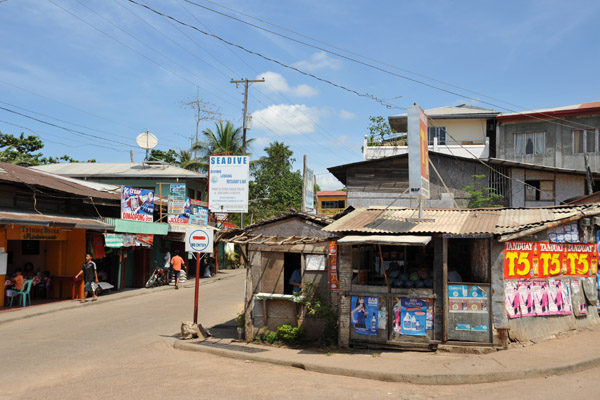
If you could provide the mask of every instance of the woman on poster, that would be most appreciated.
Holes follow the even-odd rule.
[[[356,307],[352,310],[351,314],[351,318],[353,323],[356,328],[366,328],[366,324],[367,308],[365,302],[364,296],[359,296],[357,299]]]

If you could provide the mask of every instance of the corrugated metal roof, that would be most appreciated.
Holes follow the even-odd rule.
[[[198,178],[206,178],[206,174],[188,170],[167,164],[127,163],[59,163],[40,166],[30,167],[34,169],[60,175],[74,177],[135,177],[140,178],[145,177]]]
[[[0,163],[0,181],[3,181],[46,188],[66,193],[73,194],[88,198],[89,197],[116,200],[120,199],[119,191],[117,186],[107,185],[92,185],[82,181],[32,169],[7,163]]]
[[[34,213],[0,212],[0,224],[4,224],[44,226],[70,228],[92,229],[103,230],[113,230],[114,226],[109,223],[106,223],[96,218],[73,217],[50,215],[42,215]]]
[[[418,220],[418,208],[382,207],[373,207],[358,209],[350,213],[324,228],[324,231],[336,233],[375,233],[388,234],[411,233],[433,233],[457,235],[507,235],[525,231],[529,234],[545,229],[548,225],[563,221],[600,214],[600,204],[583,206],[569,206],[545,208],[459,209],[424,209],[422,220]]]

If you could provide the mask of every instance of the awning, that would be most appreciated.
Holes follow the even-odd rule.
[[[149,222],[135,221],[112,218],[105,218],[106,222],[114,225],[114,231],[122,233],[150,234],[163,235],[167,235],[169,226],[167,223]]]
[[[113,225],[95,218],[77,217],[70,217],[50,215],[44,215],[33,213],[0,212],[0,224],[11,225],[24,225],[43,226],[70,229],[78,228],[81,229],[106,230],[112,231],[114,227]]]
[[[369,235],[361,236],[354,235],[350,236],[345,236],[337,241],[338,244],[370,244],[393,245],[404,245],[425,246],[431,241],[432,237],[430,236],[402,235]]]

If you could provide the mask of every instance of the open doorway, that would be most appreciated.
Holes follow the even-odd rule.
[[[289,282],[294,270],[297,269],[301,269],[301,253],[284,253],[284,294],[293,294],[293,286]]]

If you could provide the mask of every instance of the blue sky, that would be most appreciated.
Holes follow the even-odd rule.
[[[131,149],[137,162],[146,154],[134,144],[136,136],[147,129],[158,137],[160,149],[188,149],[195,132],[194,112],[181,106],[181,102],[198,97],[216,108],[236,126],[241,126],[243,91],[229,80],[266,78],[266,83],[251,84],[248,105],[254,124],[247,137],[254,138],[251,157],[258,158],[270,141],[282,141],[294,151],[295,168],[300,170],[305,153],[322,189],[331,190],[343,186],[326,171],[330,167],[362,160],[361,148],[371,115],[388,116],[405,112],[404,108],[415,102],[426,108],[468,103],[507,112],[560,106],[600,100],[600,37],[597,26],[600,15],[600,3],[593,1],[382,1],[372,2],[293,0],[227,1],[135,0],[193,27],[185,26],[126,0],[0,0],[0,132],[36,134],[45,142],[44,156],[68,155],[83,160],[94,158],[99,162],[129,162]],[[215,10],[313,46],[307,46],[213,12]],[[214,123],[207,120],[199,128],[213,127]]]

